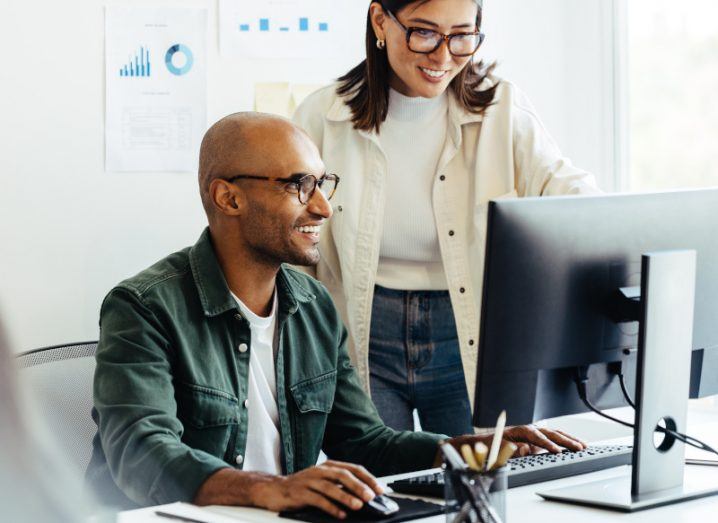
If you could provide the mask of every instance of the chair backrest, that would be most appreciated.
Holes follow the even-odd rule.
[[[18,355],[19,381],[32,395],[38,415],[42,417],[45,425],[55,437],[57,445],[73,468],[83,474],[90,460],[92,448],[92,441],[97,428],[91,417],[91,411],[93,404],[93,380],[97,342],[85,342],[37,349]]]

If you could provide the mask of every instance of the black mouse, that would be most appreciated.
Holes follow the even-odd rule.
[[[365,502],[362,508],[355,512],[355,516],[360,518],[362,517],[370,519],[379,519],[386,518],[391,516],[399,511],[399,505],[392,499],[384,495],[376,495],[372,500]]]

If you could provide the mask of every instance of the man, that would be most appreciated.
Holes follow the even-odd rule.
[[[431,467],[441,435],[394,431],[384,426],[356,376],[346,349],[347,333],[326,290],[319,282],[282,264],[316,265],[321,225],[333,215],[329,200],[339,179],[327,173],[312,140],[288,121],[267,115],[240,112],[220,120],[205,134],[200,151],[200,192],[210,225],[194,246],[171,255],[112,290],[103,302],[95,381],[95,418],[99,426],[87,478],[100,489],[103,501],[124,506],[159,504],[180,500],[204,504],[238,504],[281,510],[310,505],[342,518],[382,491],[373,474],[381,475]],[[584,444],[558,432],[522,427],[510,430],[507,435],[558,452],[561,446],[580,450]],[[321,449],[333,460],[315,467]],[[468,436],[452,440],[455,444],[479,438]]]

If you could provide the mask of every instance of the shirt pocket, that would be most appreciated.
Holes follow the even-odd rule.
[[[337,371],[335,369],[328,372],[301,382],[289,388],[298,413],[295,418],[293,435],[295,448],[299,454],[299,463],[314,464],[320,452],[329,413],[332,409],[336,387]]]
[[[304,381],[291,387],[291,392],[298,410],[302,414],[313,412],[329,413],[333,404],[334,395],[336,384],[337,371],[333,370]]]
[[[235,438],[240,418],[239,400],[234,396],[222,391],[194,384],[180,383],[176,389],[177,395],[178,417],[183,425],[184,431],[181,438],[184,443],[193,448],[204,451],[220,459],[230,462],[234,449],[232,442]]]

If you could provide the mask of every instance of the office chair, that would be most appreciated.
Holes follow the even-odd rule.
[[[36,413],[55,437],[58,449],[63,453],[66,460],[79,474],[83,474],[90,460],[92,448],[92,440],[97,428],[91,417],[91,411],[93,404],[93,380],[97,342],[86,342],[43,348],[26,352],[17,356],[19,382],[31,393]]]

